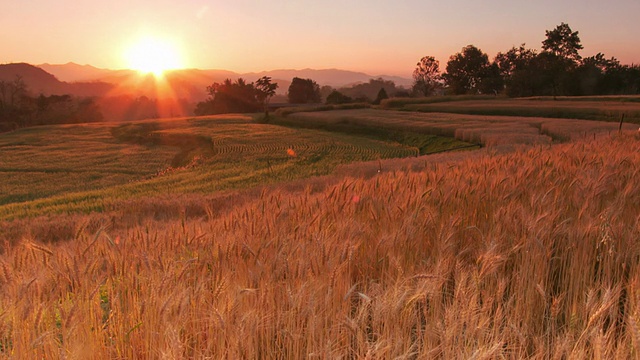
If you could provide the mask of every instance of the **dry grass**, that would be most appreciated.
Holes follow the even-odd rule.
[[[32,235],[5,245],[0,260],[0,356],[7,358],[424,358],[634,358],[638,357],[640,309],[639,187],[640,139],[632,134],[546,147],[539,146],[500,155],[489,152],[457,161],[427,162],[421,171],[384,173],[367,180],[349,177],[320,192],[265,191],[239,204],[213,210],[201,217],[143,218],[140,225],[119,226],[118,220],[100,227],[100,218],[85,217],[74,230],[75,241],[44,244]]]

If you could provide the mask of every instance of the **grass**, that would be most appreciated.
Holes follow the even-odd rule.
[[[41,216],[52,213],[67,214],[78,212],[105,211],[128,199],[197,193],[205,194],[232,189],[238,189],[314,176],[329,174],[336,166],[346,163],[417,155],[421,152],[417,147],[390,141],[310,129],[294,129],[268,124],[256,124],[251,116],[218,116],[201,118],[157,120],[127,123],[40,127],[22,130],[0,136],[0,146],[3,154],[0,171],[3,190],[0,194],[0,219]]]
[[[129,209],[139,224],[100,223],[114,214],[79,215],[72,242],[43,243],[28,232],[16,243],[6,242],[0,260],[0,356],[11,358],[309,358],[637,358],[639,345],[640,225],[638,214],[640,141],[636,133],[577,140],[555,146],[535,146],[497,155],[489,150],[458,160],[424,163],[423,169],[382,173],[370,179],[345,178],[321,191],[265,191],[200,217],[148,218],[143,209]]]
[[[449,95],[445,96],[436,96],[413,98],[394,98],[384,99],[381,101],[380,108],[385,109],[402,109],[409,105],[426,104],[432,104],[446,102],[453,102],[473,100],[495,100],[497,96],[489,95]]]

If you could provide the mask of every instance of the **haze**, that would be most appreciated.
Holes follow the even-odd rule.
[[[628,64],[640,62],[640,24],[637,20],[640,4],[637,0],[599,1],[487,1],[481,2],[469,0],[435,1],[292,1],[267,2],[245,1],[171,1],[125,0],[80,2],[69,0],[33,0],[23,2],[5,0],[0,4],[0,31],[4,34],[1,43],[0,63],[25,62],[36,64],[73,62],[114,69],[128,67],[123,54],[141,37],[152,36],[171,43],[180,53],[185,67],[213,69],[217,68],[243,72],[285,68],[339,68],[378,74],[409,76],[418,60],[425,55],[433,55],[444,64],[449,56],[469,44],[474,44],[492,57],[499,51],[524,43],[529,47],[539,49],[545,31],[564,21],[579,32],[584,46],[583,57],[600,52]]]

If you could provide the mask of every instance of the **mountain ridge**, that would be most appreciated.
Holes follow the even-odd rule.
[[[306,68],[302,69],[283,68],[253,72],[239,72],[223,69],[209,69],[187,68],[183,69],[170,70],[166,73],[187,72],[194,73],[198,72],[215,81],[223,81],[227,78],[234,80],[239,77],[254,81],[263,76],[269,76],[275,79],[281,79],[290,82],[293,77],[311,78],[322,86],[326,85],[338,88],[360,83],[379,78],[394,81],[396,85],[406,87],[411,86],[411,79],[395,75],[372,75],[362,72],[335,68],[323,69]],[[41,64],[37,66],[52,74],[61,80],[70,82],[79,81],[101,81],[118,73],[135,72],[134,70],[122,69],[117,70],[100,68],[87,64],[82,65],[71,62],[64,64]]]
[[[171,88],[173,97],[195,103],[207,99],[207,87],[215,82],[221,82],[227,79],[243,78],[251,83],[263,76],[270,76],[273,82],[278,83],[277,95],[285,96],[293,77],[311,78],[321,86],[330,86],[337,89],[349,87],[382,77],[385,80],[392,80],[399,86],[409,87],[411,83],[409,79],[398,77],[372,76],[365,73],[338,69],[280,69],[258,72],[241,73],[220,69],[184,69],[167,71],[163,79],[156,79],[151,75],[141,74],[134,70],[123,69],[119,70],[103,69],[88,65],[80,65],[72,62],[65,64],[42,64],[38,66],[25,63],[0,64],[0,80],[13,81],[19,76],[27,86],[28,91],[34,95],[69,94],[84,97],[125,96],[158,98],[158,86],[167,85]]]

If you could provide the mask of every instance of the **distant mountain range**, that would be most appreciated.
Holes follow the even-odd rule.
[[[18,75],[26,83],[30,92],[34,94],[70,94],[78,96],[118,96],[123,95],[157,97],[159,84],[152,75],[142,75],[132,70],[118,70],[102,69],[87,65],[80,65],[73,63],[61,64],[43,64],[36,66],[24,63],[0,64],[0,80],[13,81]],[[243,78],[250,82],[254,81],[263,76],[269,76],[280,85],[277,94],[285,94],[293,78],[296,77],[313,79],[321,86],[327,85],[336,88],[346,87],[378,78],[394,81],[397,86],[410,87],[411,79],[395,76],[372,76],[366,73],[335,69],[304,69],[300,70],[286,69],[248,73],[240,73],[224,70],[183,69],[170,71],[165,74],[165,80],[175,97],[197,102],[206,98],[206,87],[215,82],[221,82],[227,79]]]

